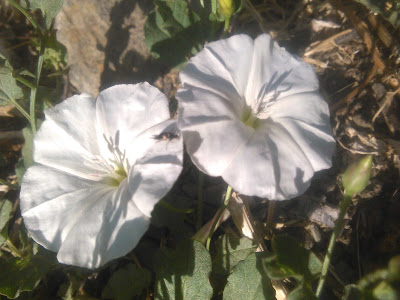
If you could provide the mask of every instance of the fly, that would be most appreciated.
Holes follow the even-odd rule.
[[[181,137],[177,134],[172,132],[163,132],[158,135],[154,135],[153,138],[158,141],[170,141],[175,139],[179,139]]]

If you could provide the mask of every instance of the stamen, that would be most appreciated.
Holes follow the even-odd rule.
[[[129,169],[129,163],[126,157],[126,151],[122,152],[119,148],[119,144],[120,134],[118,129],[115,135],[115,144],[112,136],[108,139],[103,133],[103,136],[107,144],[109,150],[113,157],[113,158],[108,160],[113,164],[113,172],[111,173],[109,178],[110,180],[109,184],[113,186],[118,185],[127,177],[127,173],[125,167],[125,162]]]

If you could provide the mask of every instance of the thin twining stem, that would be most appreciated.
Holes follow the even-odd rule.
[[[343,202],[341,204],[339,216],[336,222],[335,227],[330,240],[325,258],[323,264],[320,278],[318,284],[316,294],[317,298],[320,298],[325,282],[332,255],[333,253],[337,238],[338,238],[343,226],[344,218],[351,203],[352,197],[353,196],[345,195]]]
[[[229,185],[228,185],[225,197],[224,202],[220,209],[218,214],[213,223],[206,243],[206,249],[209,250],[211,239],[214,232],[219,221],[225,210],[226,209],[229,202],[229,200],[231,197],[232,191],[232,187]]]

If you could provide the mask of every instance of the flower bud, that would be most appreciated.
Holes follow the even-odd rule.
[[[388,266],[388,270],[391,276],[394,280],[400,280],[400,255],[397,255],[390,260]]]
[[[372,162],[372,156],[368,155],[352,165],[347,169],[343,175],[343,184],[345,191],[345,195],[350,196],[354,195],[354,194],[362,192],[365,188],[369,180],[371,174]]]
[[[219,6],[220,14],[226,18],[230,18],[232,16],[235,11],[235,5],[234,0],[219,0]]]

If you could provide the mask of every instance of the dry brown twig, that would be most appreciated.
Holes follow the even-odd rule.
[[[352,100],[358,95],[360,91],[364,89],[374,77],[378,71],[383,72],[386,67],[374,42],[371,34],[366,23],[359,18],[352,9],[348,6],[344,6],[341,0],[336,0],[338,7],[343,11],[359,34],[362,38],[366,46],[367,50],[371,55],[374,64],[371,69],[367,76],[360,85],[339,101],[332,105],[331,108],[334,111],[339,110],[337,109],[345,104],[347,105],[341,111],[337,111],[338,114],[344,114],[347,110]]]
[[[259,13],[255,8],[251,2],[250,0],[245,0],[243,3],[245,8],[247,8],[250,12],[251,14],[257,22],[262,32],[267,32],[267,30],[264,24],[264,23],[263,19]]]
[[[387,92],[385,96],[384,95],[384,100],[378,111],[375,114],[372,119],[372,123],[374,123],[376,119],[382,112],[385,108],[385,107],[390,106],[390,105],[392,102],[395,95],[400,92],[400,88],[395,91],[391,92]]]
[[[321,52],[325,52],[337,46],[337,43],[334,41],[338,38],[346,35],[353,32],[353,29],[348,29],[332,36],[325,40],[316,43],[310,46],[311,48],[304,53],[304,57],[308,57],[316,53]]]

